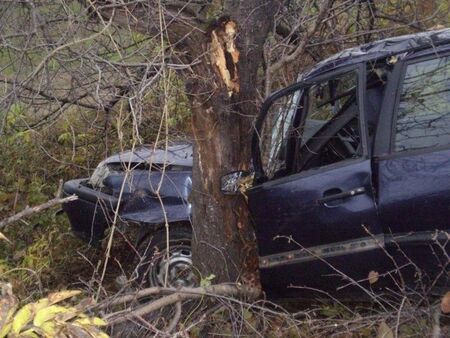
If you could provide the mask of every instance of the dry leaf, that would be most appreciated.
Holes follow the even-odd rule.
[[[443,297],[441,301],[441,306],[440,304],[441,311],[445,314],[450,314],[450,291],[448,291]]]
[[[377,338],[394,338],[394,335],[391,329],[386,323],[385,321],[382,321],[379,326],[377,330]]]
[[[371,285],[375,283],[379,280],[379,273],[375,271],[374,272],[373,270],[369,272],[368,276],[368,280]]]

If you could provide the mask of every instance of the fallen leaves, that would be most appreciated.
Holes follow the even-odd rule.
[[[80,294],[80,290],[70,290],[52,293],[48,297],[40,299],[36,302],[27,304],[23,306],[16,312],[18,302],[9,288],[9,292],[2,291],[2,298],[0,298],[0,338],[8,336],[15,337],[67,337],[67,334],[73,334],[75,331],[77,334],[71,336],[84,337],[91,337],[106,338],[109,336],[98,328],[107,324],[103,319],[96,317],[89,317],[84,313],[82,308],[65,305],[61,305],[62,301],[69,299]]]

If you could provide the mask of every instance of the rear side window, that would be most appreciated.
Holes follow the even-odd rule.
[[[443,57],[415,63],[408,65],[405,73],[400,100],[397,113],[396,131],[395,138],[395,151],[402,151],[450,145],[450,57]]]

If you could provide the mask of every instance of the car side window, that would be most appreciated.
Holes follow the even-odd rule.
[[[358,79],[357,72],[352,71],[314,85],[309,89],[307,114],[300,129],[296,163],[296,172],[320,167],[346,160],[360,157],[362,153],[359,119],[359,111],[357,95]]]
[[[295,132],[295,120],[299,113],[303,108],[303,89],[299,89],[275,100],[268,110],[266,119],[259,135],[262,166],[267,179],[272,179],[286,175],[288,173],[292,155],[290,144]]]
[[[397,112],[397,119],[395,131],[395,138],[394,149],[398,152],[410,150],[450,145],[450,56],[433,59],[414,63],[407,65]]]

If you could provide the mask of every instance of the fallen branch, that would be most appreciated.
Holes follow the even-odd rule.
[[[0,221],[0,229],[2,229],[8,225],[12,223],[16,222],[21,219],[50,208],[60,204],[76,200],[78,197],[75,195],[64,198],[55,198],[44,203],[40,205],[32,207],[27,206],[24,210],[14,215]]]
[[[156,287],[142,290],[132,295],[125,295],[113,301],[109,305],[122,303],[144,297],[153,294],[171,292],[173,293],[143,305],[135,309],[132,309],[127,312],[121,311],[107,315],[103,318],[108,322],[108,326],[122,323],[135,317],[141,317],[147,314],[160,309],[165,306],[181,302],[185,300],[189,300],[201,298],[206,296],[215,297],[244,297],[250,299],[255,299],[260,295],[261,289],[243,285],[229,284],[218,284],[209,286],[193,288],[181,288],[177,289],[171,288],[160,288]]]

